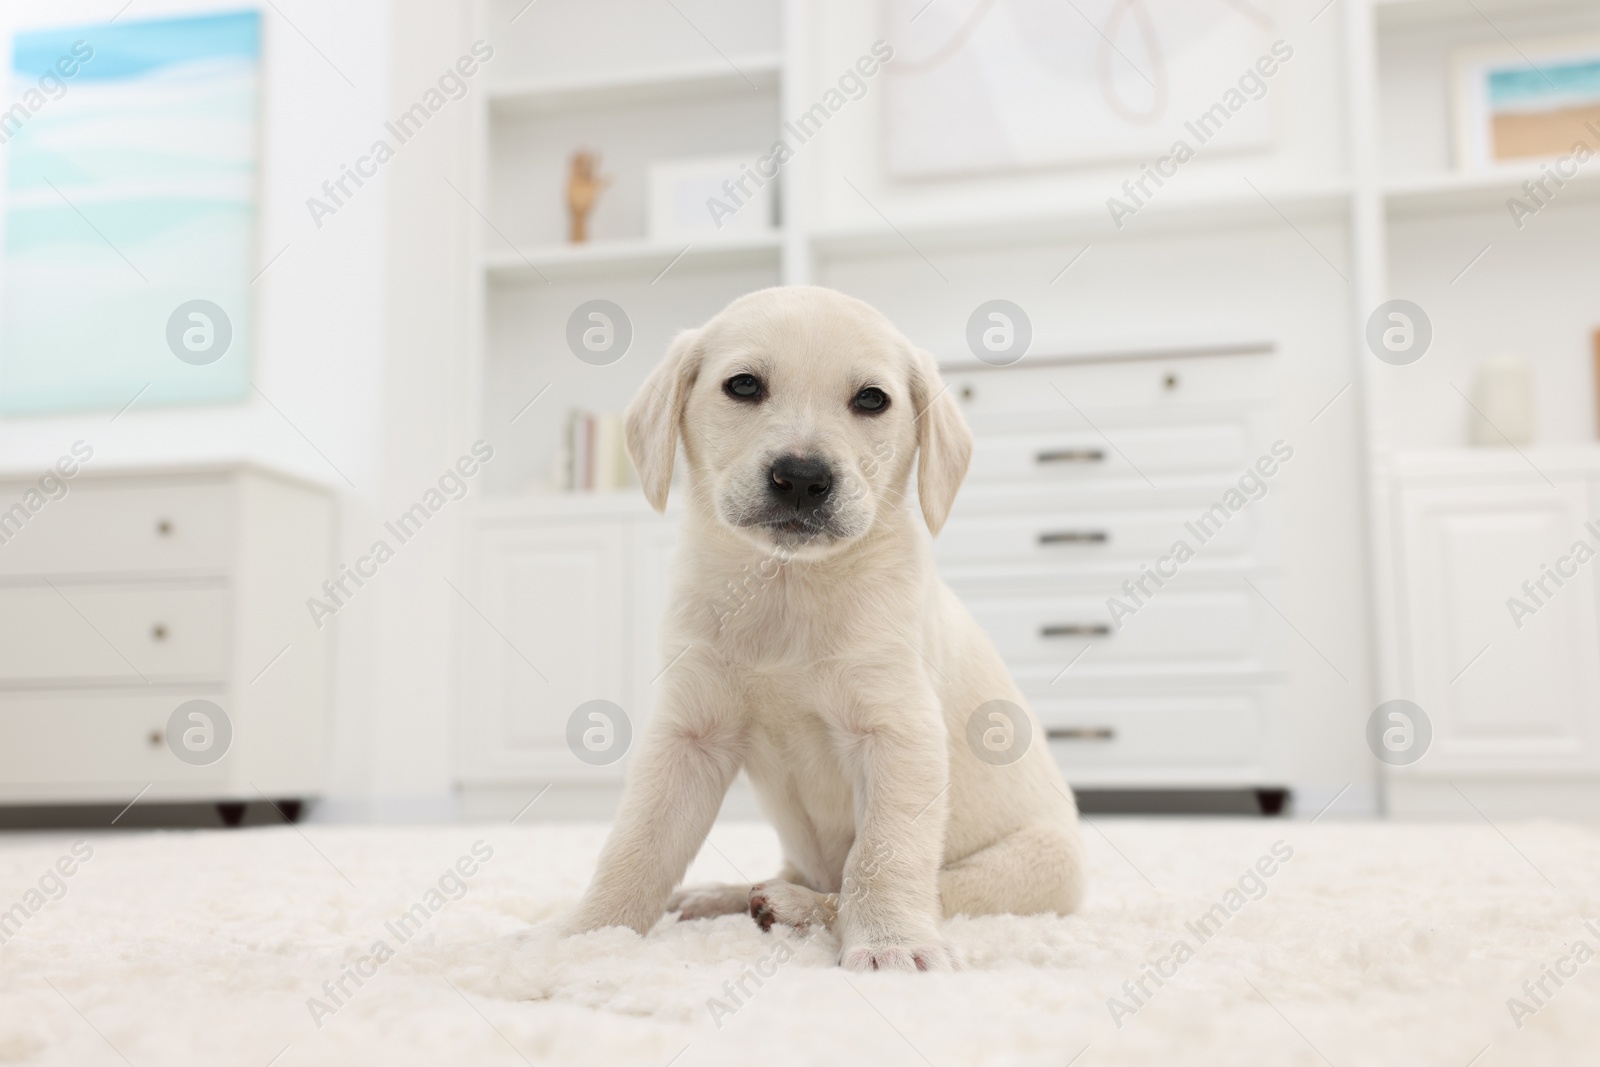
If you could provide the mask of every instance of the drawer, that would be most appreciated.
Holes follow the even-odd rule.
[[[221,680],[229,675],[229,592],[219,584],[90,584],[55,581],[54,586],[41,583],[0,588],[0,684],[81,683],[97,684]]]
[[[83,477],[66,481],[67,496],[46,500],[30,513],[25,500],[41,500],[33,483],[0,482],[0,576],[144,572],[149,571],[224,572],[231,566],[234,552],[233,490],[230,482],[150,479],[88,480]]]
[[[1135,479],[1211,473],[1235,477],[1257,457],[1250,450],[1251,434],[1247,421],[1154,427],[1103,427],[1109,438],[1090,428],[1021,434],[978,434],[967,481],[977,483],[1073,484],[1106,479]]]
[[[1178,673],[1197,670],[1257,671],[1265,668],[1267,621],[1260,598],[1244,585],[1196,589],[1192,587],[1158,589],[1134,615],[1120,617],[1120,626],[1112,621],[1106,598],[1123,593],[1110,587],[1093,593],[1001,596],[968,595],[962,600],[989,635],[1001,655],[1026,685],[1030,665],[1054,673],[1082,654],[1072,671],[1081,677],[1157,670]]]
[[[1053,755],[1070,777],[1074,771],[1145,768],[1164,771],[1245,769],[1260,764],[1267,727],[1258,695],[1235,692],[1201,696],[1130,696],[1034,699],[1032,703]]]
[[[944,367],[942,374],[963,412],[975,425],[987,426],[996,419],[1058,415],[1080,421],[1074,407],[1088,411],[1143,409],[1154,419],[1166,420],[1181,412],[1224,406],[1243,407],[1271,401],[1275,395],[1271,353],[1244,354],[1045,365],[1022,363],[1013,367],[976,369]]]
[[[170,716],[184,702],[199,697],[212,700],[227,711],[231,706],[220,693],[193,690],[155,691],[142,688],[135,691],[0,693],[0,798],[46,799],[55,796],[77,800],[113,799],[126,802],[150,783],[214,783],[224,779],[233,760],[228,754],[210,765],[194,766],[178,759],[166,744],[165,733]]]
[[[1206,511],[1203,502],[1184,509],[1049,511],[995,515],[963,515],[958,508],[934,542],[935,557],[941,565],[980,563],[1036,564],[1053,568],[1103,569],[1111,565],[1132,575],[1142,563],[1153,563],[1167,554],[1180,538],[1196,551],[1198,564],[1245,563],[1261,540],[1259,503],[1224,522],[1207,524],[1204,531],[1211,536],[1204,542],[1184,525],[1194,523]]]

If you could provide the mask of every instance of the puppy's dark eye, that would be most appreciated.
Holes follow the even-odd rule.
[[[727,395],[737,400],[746,401],[758,401],[765,396],[765,387],[760,379],[750,374],[738,374],[724,382],[724,390]]]
[[[853,406],[859,411],[869,414],[877,414],[886,409],[889,403],[889,398],[881,389],[874,387],[868,387],[861,390],[854,399]]]

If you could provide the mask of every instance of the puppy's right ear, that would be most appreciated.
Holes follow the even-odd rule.
[[[687,397],[697,377],[701,361],[700,330],[687,329],[680,332],[669,347],[667,354],[642,385],[626,411],[624,425],[626,444],[647,498],[656,511],[664,511],[672,479],[677,441]]]

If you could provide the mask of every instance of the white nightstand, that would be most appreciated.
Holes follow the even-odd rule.
[[[335,500],[320,487],[247,465],[97,472],[91,463],[67,477],[16,472],[0,475],[0,804],[217,802],[226,822],[237,823],[246,801],[273,800],[290,816],[321,791],[330,700],[331,634],[305,641],[305,602],[333,572]]]

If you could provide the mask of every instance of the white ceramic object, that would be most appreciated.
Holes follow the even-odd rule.
[[[1472,420],[1474,444],[1485,446],[1521,445],[1531,443],[1536,434],[1536,418],[1533,370],[1521,357],[1507,354],[1494,357],[1479,365],[1474,392],[1474,402],[1478,410]]]

